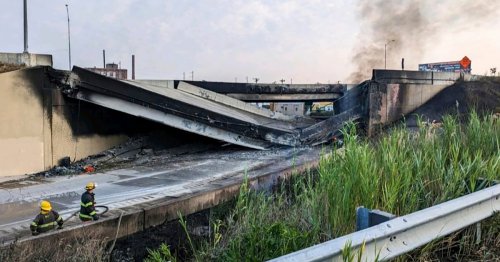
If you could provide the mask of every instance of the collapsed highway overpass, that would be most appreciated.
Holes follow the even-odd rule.
[[[131,81],[122,81],[103,76],[75,66],[69,79],[69,87],[64,90],[66,94],[73,98],[164,124],[172,127],[234,144],[257,149],[265,149],[275,145],[297,146],[309,144],[316,144],[328,141],[348,120],[355,120],[360,118],[362,114],[362,107],[358,104],[352,108],[319,123],[312,119],[305,117],[296,117],[288,116],[249,104],[219,92],[228,93],[232,87],[235,93],[257,95],[261,93],[277,96],[287,95],[287,99],[298,99],[305,95],[314,95],[318,93],[331,96],[331,99],[338,99],[347,90],[341,85],[334,85],[327,87],[313,88],[302,85],[289,87],[274,85],[239,85],[231,83],[222,84],[205,82],[172,81],[162,86],[157,82]]]
[[[411,112],[458,79],[469,80],[471,76],[404,71],[375,71],[373,79],[343,93],[336,101],[340,114],[320,122],[282,115],[254,107],[240,100],[182,81],[172,81],[172,87],[165,88],[158,85],[114,80],[77,68],[70,73],[46,68],[29,68],[10,74],[0,74],[0,83],[4,96],[0,98],[10,115],[0,114],[1,119],[11,124],[0,126],[0,149],[5,150],[4,145],[21,140],[14,152],[0,151],[4,155],[18,156],[23,150],[39,150],[51,156],[52,165],[57,157],[73,153],[71,143],[74,139],[87,142],[91,145],[117,137],[115,131],[154,122],[162,123],[154,127],[182,125],[188,123],[197,127],[188,131],[195,133],[212,129],[221,131],[202,135],[214,137],[220,133],[223,141],[231,142],[230,138],[241,136],[246,146],[254,148],[267,148],[276,145],[312,145],[329,139],[347,120],[360,117],[370,132]],[[250,183],[268,188],[300,167],[302,171],[317,165],[322,153],[321,147],[298,147],[261,151],[245,149],[237,154],[219,145],[220,154],[199,155],[196,160],[173,158],[162,167],[138,167],[131,170],[115,170],[102,174],[46,179],[39,184],[4,189],[1,206],[13,214],[0,221],[0,231],[3,240],[19,239],[18,247],[23,248],[61,239],[61,235],[68,239],[92,230],[101,231],[111,239],[116,236],[123,237],[175,219],[179,210],[185,215],[208,208],[228,200],[239,192],[239,186],[248,174]],[[68,223],[68,227],[61,231],[35,237],[24,237],[29,234],[27,221],[41,197],[55,201],[63,215],[70,215],[79,204],[78,189],[88,180],[103,182],[101,200],[111,209],[106,219],[90,224]],[[134,192],[133,201],[123,198],[122,192]],[[111,130],[97,129],[112,126],[116,122],[124,123]],[[20,163],[3,161],[4,169]],[[83,122],[98,119],[94,126],[85,126]],[[59,150],[54,147],[66,145]]]
[[[228,83],[197,81],[163,80],[121,81],[107,77],[76,67],[70,72],[57,70],[50,67],[33,67],[0,74],[0,103],[4,107],[0,112],[0,118],[5,125],[0,125],[0,156],[2,167],[0,177],[39,172],[59,165],[60,160],[68,157],[75,161],[100,152],[124,142],[129,137],[148,130],[162,130],[173,135],[168,138],[173,143],[179,140],[179,132],[198,135],[255,149],[266,149],[276,146],[291,146],[314,145],[329,141],[348,120],[356,120],[363,124],[370,134],[380,126],[389,123],[414,110],[447,86],[459,79],[469,80],[472,76],[455,73],[444,73],[386,70],[375,70],[373,79],[356,86],[342,85],[299,85]],[[333,98],[336,115],[322,121],[306,117],[288,116],[249,104],[256,97],[264,101],[308,101],[310,96],[329,96]],[[202,139],[193,136],[188,139]]]

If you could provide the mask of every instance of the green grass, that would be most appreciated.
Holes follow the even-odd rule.
[[[216,245],[213,237],[205,243],[198,243],[193,249],[193,259],[200,261],[261,261],[277,257],[328,240],[353,232],[355,228],[355,208],[362,205],[371,209],[379,209],[398,215],[404,215],[478,190],[485,186],[484,181],[500,180],[500,121],[488,116],[481,118],[473,111],[465,124],[459,123],[456,117],[447,116],[440,127],[421,126],[417,132],[411,132],[402,127],[397,127],[375,141],[357,136],[354,124],[344,129],[344,147],[323,156],[316,174],[297,175],[276,194],[268,195],[251,191],[244,185],[237,199],[235,207],[218,226]],[[442,248],[442,242],[430,244],[420,250],[407,255],[406,259],[416,259],[437,252],[437,247]],[[468,233],[453,236],[453,243],[462,243],[461,253],[470,256],[463,243],[474,245],[469,239],[475,233],[468,229]],[[500,243],[498,236],[498,223],[492,223],[494,228],[487,229],[492,232],[493,244]],[[349,256],[345,260],[353,260],[352,251]],[[150,260],[158,253],[151,253]],[[478,250],[479,245],[470,250]]]

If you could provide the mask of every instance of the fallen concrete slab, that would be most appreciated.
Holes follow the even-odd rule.
[[[181,91],[201,97],[207,99],[230,106],[254,113],[265,117],[288,121],[294,121],[299,117],[289,116],[278,112],[274,112],[265,108],[259,108],[252,104],[246,103],[240,100],[224,95],[205,89],[195,86],[185,82],[180,82],[176,89]]]
[[[272,143],[249,137],[236,134],[232,132],[219,128],[207,125],[190,119],[186,119],[176,115],[166,113],[156,109],[145,107],[129,101],[120,99],[102,94],[85,91],[79,91],[75,96],[75,98],[108,108],[135,116],[148,119],[157,122],[186,131],[235,144],[256,149],[266,149],[272,146]]]

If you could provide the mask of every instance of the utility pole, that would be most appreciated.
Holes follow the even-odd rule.
[[[70,28],[70,24],[69,11],[68,4],[66,4],[67,15],[68,27],[68,46],[69,66],[69,70],[71,70],[71,64],[72,66],[71,59],[71,47]]]
[[[28,53],[28,29],[27,12],[27,0],[24,0],[24,35],[24,53]]]
[[[256,84],[257,84],[260,79],[258,78],[253,78]]]
[[[185,80],[185,72],[183,72],[183,80]]]
[[[194,71],[191,72],[192,80],[193,82],[194,80]]]

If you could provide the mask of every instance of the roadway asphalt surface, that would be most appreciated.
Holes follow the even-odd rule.
[[[80,198],[86,183],[92,181],[98,183],[95,191],[97,205],[109,206],[110,210],[128,207],[137,204],[168,197],[180,197],[215,181],[221,180],[246,173],[250,176],[258,176],[261,170],[268,170],[272,166],[291,167],[298,161],[311,161],[319,158],[321,148],[288,148],[265,151],[257,151],[248,149],[230,150],[222,150],[180,156],[168,159],[159,165],[151,167],[135,167],[110,171],[103,173],[53,177],[41,179],[37,181],[26,181],[15,184],[0,184],[0,243],[5,243],[24,236],[30,235],[29,224],[39,211],[39,202],[45,199],[51,202],[54,209],[60,213],[66,219],[80,209]],[[81,223],[76,217],[72,217],[66,225]]]

